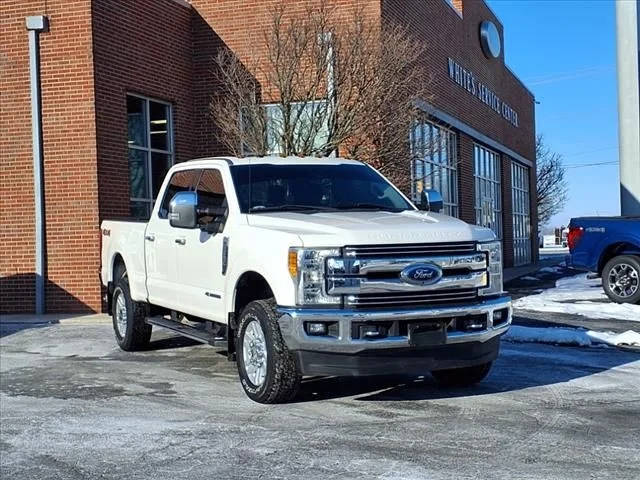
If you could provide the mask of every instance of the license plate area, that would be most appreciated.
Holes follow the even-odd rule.
[[[417,347],[441,345],[446,344],[446,324],[442,321],[425,321],[421,322],[413,322],[408,324],[408,345]]]

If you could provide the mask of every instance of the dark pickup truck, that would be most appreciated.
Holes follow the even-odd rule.
[[[640,216],[633,217],[585,217],[573,218],[569,224],[568,243],[570,251],[569,266],[581,270],[594,272],[601,276],[604,290],[610,299],[617,303],[640,303]]]

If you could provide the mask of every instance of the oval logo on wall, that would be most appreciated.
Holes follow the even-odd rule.
[[[430,285],[439,281],[442,277],[442,270],[437,265],[429,263],[424,263],[422,264],[413,264],[408,266],[401,271],[400,276],[405,282],[418,285]]]
[[[490,21],[483,21],[480,26],[480,39],[482,50],[487,58],[498,58],[501,51],[501,41],[499,32],[495,24]]]

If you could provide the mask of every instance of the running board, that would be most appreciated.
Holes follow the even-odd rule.
[[[159,316],[155,316],[153,317],[147,317],[145,320],[147,324],[164,328],[187,338],[217,347],[227,347],[227,337],[217,336],[203,328],[197,328]]]

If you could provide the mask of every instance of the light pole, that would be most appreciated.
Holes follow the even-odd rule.
[[[621,211],[622,215],[640,215],[640,80],[639,76],[640,66],[640,49],[639,22],[640,0],[616,0],[617,56],[618,88],[619,140],[620,186]]]

